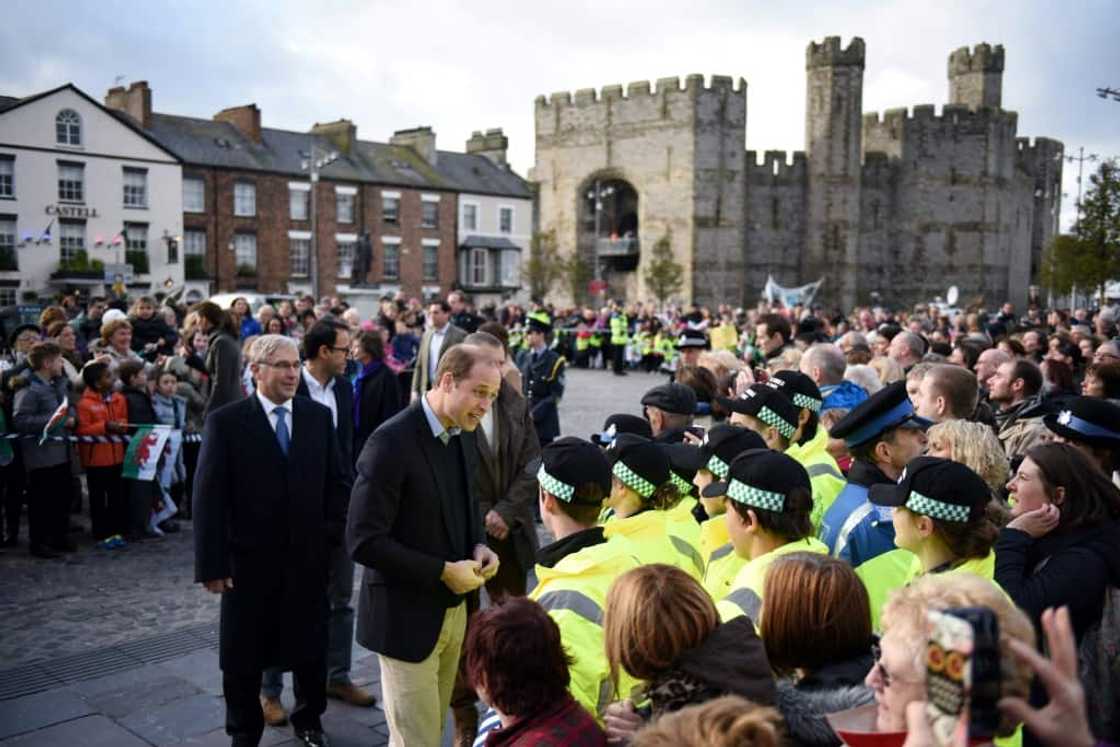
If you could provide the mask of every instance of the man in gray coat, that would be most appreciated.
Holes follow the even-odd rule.
[[[435,372],[444,353],[453,346],[463,341],[467,333],[450,322],[451,307],[447,301],[439,300],[431,303],[428,309],[428,323],[420,342],[412,378],[410,402],[415,402],[432,387],[435,379]]]

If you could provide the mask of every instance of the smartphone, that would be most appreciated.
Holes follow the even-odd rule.
[[[954,608],[928,613],[929,630],[926,667],[927,671],[927,711],[935,743],[941,747],[951,747],[968,744],[970,739],[991,739],[999,723],[998,701],[1000,694],[999,639],[998,619],[989,608]]]

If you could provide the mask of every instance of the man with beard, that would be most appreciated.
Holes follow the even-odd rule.
[[[1040,400],[1043,378],[1040,367],[1027,359],[1004,362],[989,380],[989,400],[998,408],[995,414],[997,433],[1013,469],[1030,448],[1040,442],[1047,432],[1042,419],[1047,410]]]

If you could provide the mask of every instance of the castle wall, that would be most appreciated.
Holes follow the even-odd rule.
[[[786,151],[766,151],[760,160],[755,151],[746,151],[746,164],[744,221],[747,257],[745,284],[748,300],[757,299],[763,290],[768,274],[772,274],[779,284],[790,286],[798,284],[800,277],[800,261],[806,230],[808,173],[805,153],[797,151],[788,160]]]
[[[1016,143],[1018,168],[1032,180],[1033,196],[1030,261],[1032,278],[1036,277],[1041,265],[1042,254],[1057,232],[1060,213],[1062,170],[1064,150],[1062,143],[1051,139],[1039,137],[1032,144],[1028,138],[1017,138]]]

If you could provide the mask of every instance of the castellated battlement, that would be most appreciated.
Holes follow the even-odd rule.
[[[689,74],[683,80],[679,77],[658,78],[655,83],[648,80],[632,82],[624,86],[620,84],[607,85],[598,90],[591,88],[580,89],[573,92],[565,91],[553,93],[549,96],[540,95],[534,101],[537,110],[561,107],[578,107],[593,106],[604,102],[638,100],[681,93],[726,92],[745,96],[746,82],[742,77],[736,79],[730,76],[712,75],[707,85],[702,74]]]
[[[806,52],[806,69],[820,67],[855,66],[863,69],[865,62],[865,43],[861,37],[853,37],[847,48],[841,48],[841,38],[837,36],[829,36],[821,43],[811,42],[808,46]]]
[[[764,152],[761,160],[759,160],[757,151],[746,150],[745,169],[749,183],[771,185],[804,184],[807,173],[807,163],[805,151],[796,151],[792,153],[792,160],[788,160],[790,154],[783,150],[768,150]]]
[[[916,105],[911,108],[902,107],[885,110],[882,114],[877,112],[865,113],[863,117],[863,130],[888,130],[893,137],[900,137],[905,130],[918,126],[959,127],[969,132],[994,126],[1016,126],[1018,113],[995,109],[971,109],[967,106],[956,104],[944,104],[938,114],[935,104]]]
[[[1028,173],[1033,174],[1039,171],[1058,169],[1060,172],[1060,161],[1064,154],[1064,145],[1059,141],[1050,138],[1038,137],[1032,139],[1025,137],[1020,137],[1015,139],[1016,147],[1016,157],[1018,165]]]
[[[1005,64],[1004,49],[1002,45],[997,45],[993,48],[989,43],[982,43],[977,45],[971,50],[967,47],[961,47],[951,53],[949,59],[948,71],[950,76],[971,73],[1003,73]]]

